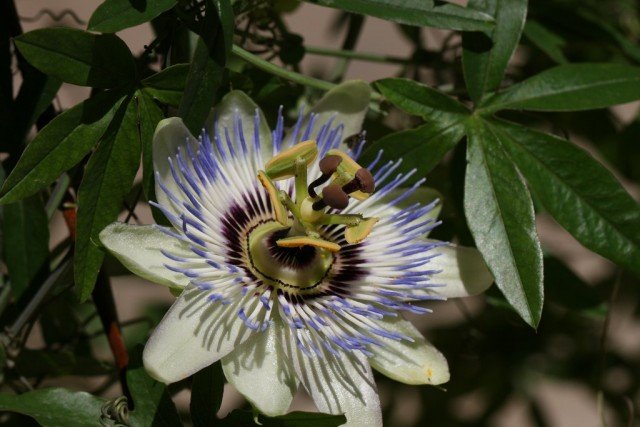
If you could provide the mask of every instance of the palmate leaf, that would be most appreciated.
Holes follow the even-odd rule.
[[[612,174],[583,150],[563,139],[504,121],[492,121],[491,126],[500,142],[523,174],[536,197],[556,220],[579,241],[589,249],[640,275],[640,207],[622,187]]]
[[[113,88],[123,86],[134,85],[136,78],[136,67],[133,57],[126,44],[117,36],[110,34],[97,34],[70,28],[48,28],[31,31],[14,39],[17,48],[30,64],[44,73],[55,77],[67,83],[98,88]]]
[[[464,197],[464,208],[466,218],[477,247],[480,251],[495,279],[496,284],[513,307],[528,324],[535,328],[540,320],[543,302],[543,270],[542,253],[535,226],[535,215],[531,198],[524,182],[509,157],[503,150],[493,129],[481,119],[474,118],[469,120],[467,128],[468,134],[467,166],[465,178]]]
[[[177,0],[106,0],[95,10],[90,19],[88,25],[88,30],[108,33],[112,33],[147,22],[175,6]]]
[[[485,99],[480,106],[479,113],[486,114],[505,109],[520,109],[540,111],[576,111],[607,107],[640,99],[640,67],[618,64],[592,63],[581,63],[579,64],[564,64],[544,71],[524,81]]]
[[[493,18],[487,14],[444,1],[428,0],[305,0],[311,3],[344,10],[350,12],[373,16],[402,24],[440,28],[465,31],[490,31],[493,25]]]
[[[464,76],[468,91],[472,99],[477,103],[482,99],[485,93],[495,90],[500,84],[509,61],[518,44],[524,26],[527,9],[527,0],[470,0],[467,8],[482,11],[495,17],[495,25],[490,37],[483,33],[477,32],[463,33],[463,66]]]
[[[81,300],[88,298],[93,288],[105,254],[98,246],[98,234],[106,225],[115,220],[121,209],[123,200],[129,192],[139,165],[141,152],[140,135],[138,131],[138,115],[136,102],[128,98],[121,106],[111,124],[107,135],[101,142],[89,160],[78,193],[77,234],[74,261],[75,290]]]

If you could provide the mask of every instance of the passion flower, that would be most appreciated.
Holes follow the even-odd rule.
[[[153,147],[157,204],[174,227],[134,226],[114,222],[99,235],[104,245],[134,273],[177,290],[179,297],[150,337],[144,352],[144,365],[152,376],[166,383],[176,382],[221,359],[226,378],[260,411],[270,416],[285,414],[300,383],[309,392],[320,411],[346,414],[348,425],[371,426],[382,425],[380,406],[371,367],[400,382],[411,384],[440,384],[450,379],[446,359],[402,316],[402,312],[425,313],[430,311],[415,302],[465,296],[483,291],[493,280],[477,251],[427,239],[427,235],[436,225],[436,203],[419,203],[422,180],[410,187],[402,187],[411,175],[395,173],[402,160],[383,164],[378,160],[366,165],[357,164],[364,140],[349,147],[342,141],[359,133],[371,93],[368,84],[350,81],[329,92],[308,116],[301,114],[291,131],[285,135],[282,114],[278,117],[276,129],[271,133],[259,108],[241,91],[230,92],[215,109],[213,122],[196,140],[178,117],[161,121],[155,133]]]

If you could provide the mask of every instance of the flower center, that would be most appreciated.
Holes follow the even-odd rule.
[[[273,157],[265,166],[265,171],[258,172],[258,179],[266,190],[272,203],[276,219],[287,231],[286,235],[281,233],[275,244],[282,248],[300,248],[310,246],[322,251],[337,252],[341,247],[337,243],[323,239],[320,233],[321,226],[345,225],[345,241],[350,244],[358,243],[367,238],[378,218],[366,218],[359,214],[335,213],[349,208],[350,199],[365,200],[374,192],[374,178],[369,171],[359,165],[345,153],[335,149],[329,150],[326,155],[318,164],[321,175],[309,184],[307,180],[308,168],[312,165],[318,154],[316,141],[310,140],[295,145]],[[288,193],[278,188],[274,182],[292,178],[295,182],[295,200],[292,200]],[[322,186],[321,192],[316,191]]]
[[[262,282],[274,288],[283,290],[288,293],[305,293],[314,292],[330,272],[334,257],[331,251],[310,245],[294,247],[279,246],[276,242],[288,235],[290,229],[274,221],[270,221],[259,225],[250,232],[247,238],[248,244],[249,260],[254,274],[258,275]]]

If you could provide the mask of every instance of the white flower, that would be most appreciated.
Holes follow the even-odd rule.
[[[259,109],[246,95],[237,91],[229,93],[215,109],[215,124],[196,140],[177,117],[161,121],[155,133],[153,150],[158,206],[172,223],[173,228],[111,224],[100,235],[102,242],[131,272],[182,292],[149,339],[144,352],[144,365],[152,376],[166,383],[176,382],[221,359],[226,378],[260,411],[271,416],[285,414],[298,387],[302,384],[322,412],[345,413],[349,426],[381,426],[381,410],[371,367],[396,380],[410,384],[440,384],[449,380],[447,360],[400,314],[404,311],[421,313],[430,311],[411,302],[465,296],[484,291],[493,281],[477,251],[427,239],[426,235],[436,224],[434,204],[419,205],[422,180],[409,189],[400,188],[408,177],[394,172],[400,162],[367,165],[378,188],[370,195],[360,181],[352,181],[359,166],[336,149],[357,159],[362,143],[351,150],[341,141],[359,132],[370,97],[369,85],[358,81],[346,83],[327,93],[306,119],[303,115],[285,137],[281,115],[272,133]],[[325,175],[321,174],[317,159],[326,159],[328,154],[339,156],[324,164]],[[348,200],[348,206],[338,212],[335,207]],[[333,184],[334,195],[327,189],[328,182]]]

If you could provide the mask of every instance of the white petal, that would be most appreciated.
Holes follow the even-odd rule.
[[[259,135],[262,155],[264,161],[268,160],[272,155],[273,146],[271,132],[269,128],[268,123],[263,113],[254,101],[243,92],[238,90],[233,90],[223,97],[219,104],[216,105],[208,122],[213,123],[213,120],[217,120],[221,136],[224,135],[224,129],[227,128],[235,143],[240,147],[240,140],[236,134],[235,127],[235,123],[236,113],[240,117],[242,124],[242,132],[248,146],[252,146],[254,142],[254,133],[255,135],[254,123],[256,111],[260,119],[258,134]]]
[[[207,301],[207,292],[188,286],[168,311],[147,342],[143,355],[144,366],[151,376],[164,383],[172,383],[186,378],[230,353],[233,349],[250,337],[252,332],[237,315],[239,306],[237,301],[227,305]]]
[[[359,80],[351,80],[343,83],[328,91],[318,102],[312,109],[311,112],[318,114],[315,123],[315,127],[316,133],[330,118],[335,117],[333,123],[334,127],[340,124],[344,126],[342,137],[343,139],[358,133],[361,131],[363,122],[369,105],[371,93],[371,88],[366,82]],[[341,144],[340,150],[347,151],[346,145]],[[302,127],[304,129],[306,122],[305,120]]]
[[[282,327],[280,323],[273,323],[265,332],[261,332],[235,349],[232,353],[222,359],[222,366],[227,380],[236,387],[238,391],[246,397],[248,401],[262,413],[268,416],[275,416],[282,415],[287,412],[296,390],[298,381],[292,369],[288,364],[282,349]]]
[[[382,426],[382,417],[379,399],[371,368],[366,357],[360,354],[342,354],[337,357],[329,357],[323,358],[305,355],[296,347],[295,340],[290,330],[285,330],[289,339],[285,342],[287,356],[291,361],[298,377],[306,390],[311,396],[320,412],[335,414],[345,414],[347,421],[344,425],[354,427],[371,427]]]
[[[178,256],[185,257],[194,256],[187,244],[162,232],[158,226],[136,226],[115,222],[106,227],[100,233],[99,237],[103,245],[126,267],[135,274],[153,282],[173,288],[181,288],[189,284],[189,278],[183,274],[169,270],[164,264],[169,260],[159,251],[164,250]]]
[[[432,282],[446,286],[430,288],[428,292],[449,298],[465,297],[482,293],[492,284],[494,280],[481,255],[477,249],[450,244],[432,250],[440,254],[428,262],[424,267],[429,270],[443,270],[434,276]]]
[[[406,340],[398,341],[387,338],[379,338],[385,346],[370,346],[370,351],[375,355],[369,359],[372,367],[392,379],[408,384],[431,384],[435,385],[444,383],[449,380],[449,371],[446,359],[436,348],[426,341],[422,334],[409,322],[399,317],[381,321],[381,328],[388,331],[410,337],[415,341],[411,342]]]
[[[174,195],[179,199],[183,199],[184,197],[174,180],[171,173],[169,158],[173,159],[178,151],[179,146],[186,150],[187,144],[196,144],[197,140],[192,136],[184,124],[181,118],[175,117],[162,120],[159,122],[153,137],[153,158],[154,170],[165,187]],[[174,214],[179,215],[182,207],[175,207],[165,192],[160,186],[160,182],[156,178],[155,192],[158,203]]]

